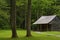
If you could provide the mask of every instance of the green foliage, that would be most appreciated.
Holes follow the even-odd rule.
[[[7,3],[6,0],[0,0],[0,29],[4,29],[8,28],[7,29],[11,27],[8,27],[9,23],[9,8]]]
[[[32,0],[31,4],[32,2],[32,7],[31,12],[32,10],[31,14],[32,13],[31,17],[32,16],[31,20],[32,19],[31,23],[32,21],[32,23],[36,21],[40,16],[45,15],[55,15],[60,16],[60,3],[59,5],[60,1],[58,0]],[[10,12],[9,14],[10,7],[10,3],[9,5],[10,1],[8,0],[0,0],[0,28],[4,28],[3,29],[7,27],[8,29],[10,25],[9,22],[10,24]],[[16,10],[17,14],[16,18],[18,19],[16,19],[17,23],[17,27],[20,28],[23,23],[24,26],[25,22],[25,16],[27,12],[27,7],[28,1],[26,0],[16,0]],[[35,26],[33,28],[36,26],[32,25],[33,26]]]

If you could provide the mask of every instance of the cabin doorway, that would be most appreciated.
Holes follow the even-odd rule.
[[[51,31],[51,24],[42,24],[40,29],[42,30],[40,31]]]

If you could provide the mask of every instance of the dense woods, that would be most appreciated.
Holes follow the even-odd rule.
[[[31,14],[31,22],[30,26],[31,24],[31,29],[36,29],[36,26],[39,26],[37,25],[33,25],[33,21],[34,23],[40,16],[45,15],[51,15],[55,14],[60,17],[60,0],[31,0],[31,10],[30,8]],[[19,29],[26,29],[26,23],[27,25],[26,21],[27,23],[26,17],[27,19],[26,15],[28,12],[28,0],[16,0],[16,28]],[[0,0],[0,29],[11,29],[10,24],[10,1],[6,0]],[[29,14],[28,16],[30,16]]]

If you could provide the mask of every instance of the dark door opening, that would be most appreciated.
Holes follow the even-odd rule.
[[[51,31],[51,24],[42,24],[41,29],[41,31]]]

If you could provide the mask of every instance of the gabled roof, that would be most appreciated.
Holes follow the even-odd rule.
[[[42,16],[34,23],[32,24],[47,24],[53,20],[56,16],[57,15],[53,15],[49,16]]]

